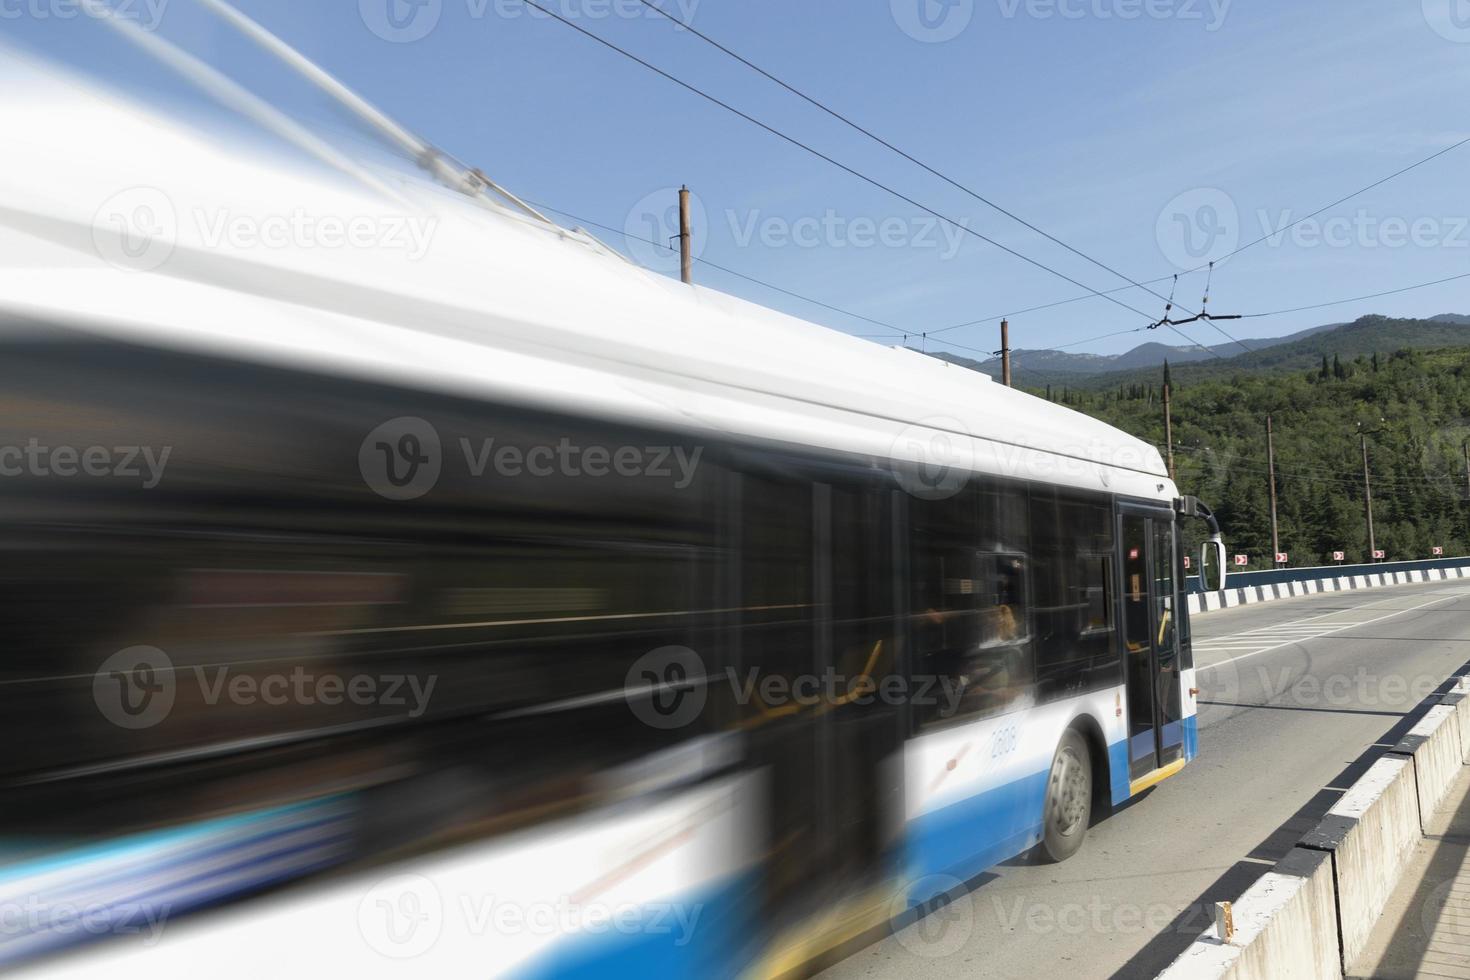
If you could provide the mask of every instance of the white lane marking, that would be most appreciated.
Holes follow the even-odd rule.
[[[1404,594],[1399,594],[1373,600],[1356,605],[1349,609],[1338,609],[1297,620],[1293,620],[1274,626],[1259,627],[1236,634],[1228,634],[1225,636],[1247,636],[1260,633],[1272,633],[1287,628],[1312,623],[1325,618],[1350,612],[1373,608],[1379,606],[1405,598]],[[1443,590],[1435,589],[1420,591],[1427,592],[1437,592]]]
[[[1404,609],[1395,610],[1384,615],[1365,620],[1351,622],[1319,632],[1315,636],[1294,638],[1224,660],[1205,665],[1196,665],[1196,671],[1210,670],[1254,656],[1265,653],[1309,639],[1328,636],[1355,627],[1368,625],[1423,608],[1450,599],[1470,595],[1470,591],[1459,590],[1449,594],[1437,597]]]

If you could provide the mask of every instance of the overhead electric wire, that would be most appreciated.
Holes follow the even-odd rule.
[[[1286,231],[1364,193],[1392,180],[1460,147],[1470,143],[1469,136],[1435,153],[1351,193],[1288,224],[1239,247],[1216,260],[1217,264],[1258,244],[1281,235]],[[1189,271],[1196,272],[1205,267],[1201,266]]]
[[[527,5],[688,91],[716,105],[790,144],[924,212],[1017,258],[1148,320],[1153,321],[1148,314],[999,242],[871,177],[847,165],[664,70],[533,0],[525,0]],[[1221,355],[1178,330],[1187,340],[1216,357]]]
[[[747,59],[663,8],[651,0],[638,0],[645,6],[752,70],[857,132],[879,144],[930,174],[1066,250],[1137,288],[1142,289],[1160,299],[1165,298],[1150,288],[1062,240],[911,154]],[[1229,340],[1247,350],[1251,349],[1205,317],[1201,317]],[[1176,324],[1166,324],[1176,329]]]
[[[1402,293],[1462,279],[1470,278],[1470,273],[1464,273],[1432,281],[1371,294],[1287,309],[1259,313],[1245,314],[1245,318],[1258,318],[1306,311]]]
[[[882,336],[919,336],[917,331],[905,332],[902,328],[887,322],[868,317],[780,286],[696,256],[693,261],[768,289],[839,314],[889,329],[893,333],[884,335],[853,335],[871,339]],[[635,235],[625,230],[590,220],[551,205],[530,201],[533,206],[567,217],[578,223],[587,225],[674,253],[677,250],[665,243]]]

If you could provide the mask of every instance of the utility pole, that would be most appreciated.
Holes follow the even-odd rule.
[[[1167,469],[1171,481],[1177,482],[1177,477],[1172,442],[1171,393],[1171,385],[1165,381],[1162,392],[1165,426]]]
[[[681,281],[686,284],[692,284],[691,228],[690,230],[690,193],[687,186],[681,186],[679,197]]]
[[[1009,339],[1009,327],[1008,320],[1004,319],[1001,322],[1001,340],[1002,378],[1003,384],[1008,387],[1012,387],[1011,361]]]
[[[1360,434],[1364,471],[1365,500],[1367,527],[1370,550],[1369,561],[1376,561],[1376,545],[1373,524],[1371,487],[1369,469],[1369,459],[1366,441],[1366,434]]]
[[[1268,462],[1271,534],[1274,566],[1276,558],[1280,553],[1278,530],[1277,505],[1277,488],[1274,470],[1274,438],[1271,414],[1266,416],[1266,426]]]

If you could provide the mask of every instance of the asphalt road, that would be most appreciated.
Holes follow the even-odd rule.
[[[921,920],[848,956],[822,975],[829,978],[1048,978],[1154,977],[1207,925],[1214,902],[1234,899],[1280,858],[1369,764],[1410,726],[1422,700],[1470,658],[1470,581],[1302,597],[1210,613],[1193,619],[1200,699],[1201,753],[1185,770],[1093,826],[1083,851],[1060,866],[1007,864],[971,883],[971,891]]]

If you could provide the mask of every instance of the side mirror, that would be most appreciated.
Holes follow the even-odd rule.
[[[1223,591],[1226,587],[1227,570],[1226,561],[1226,549],[1221,535],[1215,534],[1202,545],[1200,573],[1201,586],[1206,591]],[[1214,557],[1215,575],[1218,582],[1212,589],[1210,584],[1211,558],[1212,553]]]

